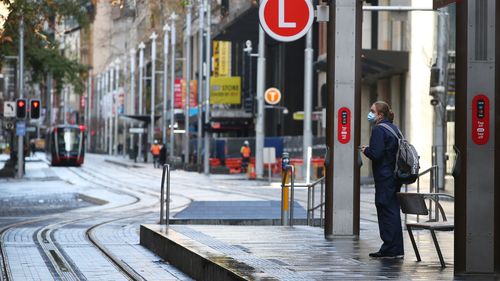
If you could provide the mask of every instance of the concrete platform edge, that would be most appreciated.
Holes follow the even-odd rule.
[[[223,260],[228,258],[222,255],[206,257],[203,253],[196,252],[185,245],[176,240],[171,233],[176,233],[175,230],[169,229],[169,234],[154,230],[159,226],[147,225],[141,225],[140,230],[140,244],[148,249],[185,273],[197,280],[212,280],[216,281],[237,280],[249,280],[249,279],[216,262],[214,260],[219,259]]]

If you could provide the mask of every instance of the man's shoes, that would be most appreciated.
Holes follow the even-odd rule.
[[[404,255],[392,255],[386,254],[379,252],[373,252],[375,253],[370,253],[369,256],[373,258],[388,259],[403,259],[404,257]]]

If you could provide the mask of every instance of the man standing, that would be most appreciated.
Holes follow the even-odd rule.
[[[245,140],[243,145],[240,150],[241,156],[242,156],[242,160],[241,169],[243,173],[246,173],[248,165],[250,161],[251,154],[251,150],[249,146],[249,142],[246,140]]]
[[[154,143],[151,148],[151,152],[153,156],[153,160],[154,168],[158,168],[156,167],[159,166],[158,161],[160,155],[160,151],[161,149],[160,145],[159,145],[157,140],[154,140]]]

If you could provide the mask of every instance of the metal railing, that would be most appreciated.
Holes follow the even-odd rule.
[[[283,168],[282,175],[282,185],[281,208],[281,225],[286,225],[293,226],[294,212],[294,200],[295,182],[294,184],[295,178],[295,167],[292,165],[287,165]],[[290,175],[290,184],[287,183],[287,175]],[[289,186],[291,188],[291,192],[290,196],[288,190]],[[288,204],[288,196],[290,199]]]
[[[294,187],[306,187],[308,192],[307,203],[307,217],[306,221],[308,226],[315,226],[315,213],[319,208],[320,216],[320,227],[323,227],[324,205],[324,186],[325,178],[323,177],[311,183],[307,184],[294,184]],[[315,205],[315,193],[317,185],[321,185],[320,196],[320,203],[317,205]]]
[[[170,166],[169,164],[165,164],[164,166],[163,164],[162,181],[161,185],[160,204],[160,225],[166,224],[165,225],[169,226],[170,206]],[[165,192],[165,179],[166,181],[166,195]]]

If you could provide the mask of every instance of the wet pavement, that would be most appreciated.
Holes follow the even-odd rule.
[[[273,280],[453,280],[453,232],[437,234],[447,265],[446,269],[441,268],[435,249],[428,231],[416,231],[415,236],[422,258],[422,262],[416,262],[408,235],[405,233],[406,256],[403,260],[372,259],[368,257],[369,253],[378,250],[380,242],[376,225],[372,222],[362,222],[360,238],[342,237],[330,241],[324,240],[323,229],[304,226],[285,227],[275,226],[224,226],[202,225],[172,225],[168,232],[157,225],[146,226],[158,232],[187,250],[207,258],[213,263],[218,264],[250,280],[258,278],[269,278]]]
[[[178,267],[140,245],[139,227],[141,223],[154,225],[158,220],[161,169],[153,169],[152,164],[135,163],[125,158],[88,154],[83,167],[50,167],[39,154],[27,164],[26,176],[21,180],[0,179],[0,229],[1,251],[0,266],[4,280],[44,280],[79,279],[98,280],[105,275],[107,280],[191,280]],[[279,227],[252,226],[248,228],[201,225],[176,225],[171,228],[186,241],[195,241],[224,260],[248,269],[252,268],[259,279],[265,276],[281,280],[334,279],[339,276],[347,280],[402,279],[448,280],[452,278],[453,233],[438,234],[448,267],[442,271],[428,233],[418,232],[417,237],[423,261],[417,264],[407,238],[405,260],[394,263],[369,259],[366,254],[377,249],[379,245],[375,208],[373,202],[374,188],[365,185],[361,190],[362,235],[359,240],[347,239],[324,241],[321,228],[295,227],[292,231]],[[263,181],[247,181],[245,175],[205,175],[176,170],[172,174],[171,217],[241,218],[277,217],[280,193],[279,183],[269,184]],[[297,188],[295,197],[297,202],[296,216],[303,216],[308,194],[305,189]],[[448,215],[453,218],[453,202],[442,202]]]

